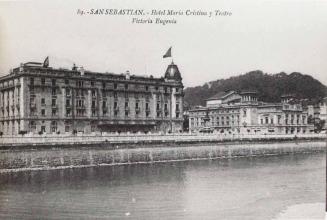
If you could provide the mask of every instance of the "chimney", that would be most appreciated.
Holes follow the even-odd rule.
[[[24,64],[22,62],[20,65],[19,71],[22,72],[23,72],[24,68]]]
[[[81,76],[84,76],[84,68],[82,67],[80,67],[79,70],[81,74]]]
[[[130,78],[130,73],[127,69],[126,74],[126,79],[129,80]]]

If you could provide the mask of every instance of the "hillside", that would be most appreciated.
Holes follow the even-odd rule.
[[[307,99],[316,102],[323,97],[327,96],[327,87],[309,75],[306,75],[296,72],[289,74],[283,72],[276,74],[268,74],[258,70],[256,71],[252,71],[242,75],[214,81],[204,84],[203,86],[189,87],[185,89],[185,102],[186,108],[192,107],[198,105],[205,105],[205,99],[206,99],[219,92],[233,90],[237,91],[246,90],[254,90],[258,91],[258,96],[259,100],[267,102],[279,102],[281,94],[293,94],[302,99]]]

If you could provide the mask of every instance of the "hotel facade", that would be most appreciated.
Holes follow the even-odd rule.
[[[239,93],[234,91],[222,92],[206,100],[206,107],[198,107],[189,111],[189,128],[190,132],[212,132],[232,134],[301,134],[313,132],[313,125],[308,124],[308,112],[304,109],[300,103],[294,102],[294,98],[289,96],[284,96],[281,103],[267,103],[258,101],[256,92],[250,91],[244,91]]]
[[[181,74],[176,64],[172,63],[168,66],[164,76],[160,78],[131,75],[128,71],[123,74],[103,73],[91,72],[75,66],[70,70],[66,69],[55,69],[44,63],[27,62],[12,70],[10,74],[0,78],[0,131],[2,135],[14,135],[28,133],[53,133],[60,134],[67,133],[116,132],[156,132],[160,131],[167,132],[178,132],[182,130],[183,118],[182,114],[184,94]]]

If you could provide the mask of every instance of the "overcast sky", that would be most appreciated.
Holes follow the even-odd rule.
[[[44,1],[0,2],[0,75],[8,74],[10,68],[17,67],[21,62],[34,61],[42,62],[46,56],[50,56],[50,66],[71,68],[73,63],[93,71],[121,73],[129,70],[131,74],[160,76],[164,74],[167,65],[171,62],[170,58],[162,59],[163,55],[169,47],[173,46],[172,52],[174,61],[179,66],[185,87],[205,84],[205,82],[237,75],[259,69],[269,73],[285,72],[290,73],[295,71],[311,75],[327,85],[327,1],[317,1],[311,0],[299,1],[293,0],[249,1],[179,0],[175,0],[112,1]],[[88,10],[92,8],[143,9],[149,12],[153,9],[198,10],[208,11],[215,10],[229,10],[233,16],[209,18],[205,16],[187,16],[169,17],[176,19],[177,23],[165,25],[155,24],[131,24],[132,16],[81,16],[76,14],[78,9]],[[147,14],[141,18],[148,18]],[[157,17],[151,16],[152,20]]]

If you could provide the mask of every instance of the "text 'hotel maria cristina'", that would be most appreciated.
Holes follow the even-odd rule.
[[[74,133],[79,132],[88,133],[97,131],[110,132],[135,132],[139,131],[146,132],[152,131],[177,132],[182,130],[183,118],[183,89],[182,78],[178,68],[173,62],[169,65],[163,77],[159,78],[132,75],[128,72],[121,74],[91,72],[75,66],[70,70],[66,69],[56,69],[49,66],[49,61],[47,58],[44,63],[28,62],[13,70],[10,74],[0,78],[0,131],[5,135],[14,135],[26,133]]]

